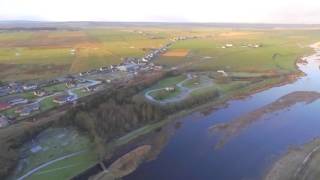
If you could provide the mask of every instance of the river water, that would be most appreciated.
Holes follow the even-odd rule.
[[[196,180],[200,179],[233,180],[251,180],[262,179],[271,167],[273,163],[291,148],[299,146],[320,136],[320,121],[319,117],[320,101],[316,100],[310,103],[298,102],[287,108],[279,109],[279,111],[266,114],[252,121],[236,122],[242,121],[240,117],[265,106],[288,94],[298,91],[320,91],[320,73],[319,69],[320,61],[320,49],[316,49],[316,53],[312,56],[306,57],[308,64],[298,64],[300,70],[304,72],[307,76],[302,77],[293,83],[279,87],[275,87],[251,96],[245,99],[229,101],[226,107],[205,115],[198,112],[177,120],[182,123],[181,127],[175,129],[175,131],[168,140],[157,157],[142,164],[135,171],[124,179],[149,180]],[[210,127],[223,123],[229,125],[230,129],[226,128],[218,131],[211,131]]]

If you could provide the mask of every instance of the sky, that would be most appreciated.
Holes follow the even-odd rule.
[[[55,21],[106,21],[151,22],[222,22],[245,23],[293,23],[302,24],[320,23],[320,0],[156,0],[63,0],[0,0],[0,20],[20,20]]]

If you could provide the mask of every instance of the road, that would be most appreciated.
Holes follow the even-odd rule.
[[[99,81],[92,80],[86,79],[84,79],[90,83],[83,84],[74,88],[70,89],[67,90],[68,95],[73,96],[71,97],[75,97],[71,100],[73,101],[77,100],[79,98],[77,94],[73,92],[73,91],[83,88],[92,86],[97,85],[102,83]],[[58,92],[47,96],[41,97],[36,99],[34,103],[39,103],[44,100],[50,97],[52,97],[60,94],[63,92]]]
[[[191,74],[187,74],[187,78],[184,80],[176,84],[176,85],[180,90],[181,91],[177,96],[163,100],[157,100],[152,97],[151,94],[152,93],[158,91],[163,90],[166,88],[161,88],[148,91],[145,94],[145,96],[149,101],[163,105],[164,105],[181,101],[187,98],[190,94],[191,93],[196,90],[212,86],[214,82],[210,81],[205,82],[205,85],[200,86],[202,87],[192,88],[188,88],[182,85],[187,81],[192,79],[192,75]]]

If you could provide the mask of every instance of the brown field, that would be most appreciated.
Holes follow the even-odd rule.
[[[171,50],[162,55],[165,57],[186,57],[188,55],[189,51],[190,50],[184,49],[173,49],[175,50]]]
[[[12,48],[21,47],[28,47],[32,48],[37,47],[58,48],[65,47],[71,47],[80,43],[85,43],[95,41],[88,37],[86,33],[79,31],[63,31],[59,32],[40,32],[32,34],[29,39],[18,39],[14,40],[0,41],[0,47]]]

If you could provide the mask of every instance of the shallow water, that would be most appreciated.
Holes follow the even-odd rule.
[[[273,88],[249,97],[245,99],[229,101],[227,107],[206,115],[199,113],[192,114],[181,119],[182,126],[176,130],[156,159],[151,160],[144,163],[134,172],[124,179],[131,179],[166,180],[171,179],[175,180],[186,179],[199,179],[236,180],[243,179],[247,180],[256,179],[262,179],[272,165],[275,160],[288,151],[289,147],[296,147],[307,142],[320,135],[320,121],[318,115],[320,104],[320,99],[310,103],[300,102],[290,107],[263,116],[251,122],[247,122],[240,125],[234,122],[240,117],[255,110],[263,107],[290,93],[298,91],[320,91],[320,50],[318,49],[316,54],[307,57],[308,64],[298,64],[299,68],[307,75],[291,84]],[[214,124],[225,123],[235,127],[231,130],[226,129],[218,132],[209,130]]]

